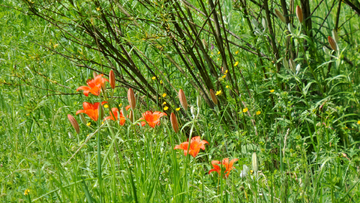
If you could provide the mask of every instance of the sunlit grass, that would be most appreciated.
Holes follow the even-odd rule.
[[[135,91],[137,102],[134,112],[134,124],[127,117],[131,110],[124,110],[125,125],[119,125],[119,120],[92,120],[86,114],[84,123],[76,111],[83,109],[83,102],[97,102],[108,101],[108,107],[104,109],[104,116],[112,116],[111,109],[129,105],[127,93],[128,89],[120,85],[113,90],[108,83],[106,93],[102,99],[91,94],[87,97],[75,89],[86,84],[86,80],[93,78],[93,71],[79,67],[39,45],[44,44],[56,50],[62,50],[61,35],[53,31],[49,24],[38,18],[22,14],[18,11],[1,8],[0,81],[0,139],[1,143],[0,164],[0,200],[6,202],[32,201],[43,202],[268,202],[356,202],[359,197],[359,96],[357,31],[357,16],[344,24],[341,33],[340,52],[333,53],[333,56],[319,54],[323,44],[316,42],[319,66],[290,67],[277,75],[271,65],[265,67],[271,78],[263,81],[263,73],[257,58],[232,46],[236,62],[234,66],[241,69],[253,96],[249,98],[245,87],[239,78],[240,93],[234,92],[234,88],[225,80],[227,72],[216,78],[228,91],[240,96],[241,106],[231,97],[226,105],[212,109],[202,100],[197,101],[198,92],[190,87],[187,79],[163,62],[160,54],[154,51],[146,53],[166,72],[161,77],[147,74],[149,80],[161,97],[158,105]],[[153,128],[148,125],[142,126],[140,119],[147,110],[165,112],[168,105],[176,114],[181,132],[175,133],[167,116],[162,117],[159,124]],[[250,43],[253,39],[248,33],[243,14],[233,9],[230,1],[225,1],[223,10],[228,12],[228,26],[237,29],[244,39]],[[171,78],[176,90],[183,89],[190,107],[185,112],[186,117],[178,112],[185,110],[184,106],[171,106],[163,100],[171,96],[164,91],[164,83],[168,86],[167,77]],[[184,156],[184,150],[173,149],[196,135],[209,143],[195,156]],[[214,168],[212,161],[217,160],[221,162],[224,158],[237,159],[228,177],[208,172]],[[79,49],[74,45],[68,46],[83,57],[103,60],[98,53]],[[73,115],[80,127],[79,135],[68,120],[67,114]],[[331,60],[333,64],[331,75],[327,75],[319,70]],[[293,37],[298,40],[296,46],[300,45],[301,33],[299,27],[294,27]],[[214,89],[215,98],[220,98],[229,93],[219,89]],[[326,6],[319,8],[316,14],[321,17],[329,11]],[[263,40],[259,45],[261,51],[266,52],[268,46]],[[238,117],[231,117],[224,109],[233,109]],[[216,48],[211,55],[215,61],[220,57]],[[290,84],[288,89],[282,89],[279,81]],[[134,42],[143,42],[133,30]],[[330,27],[334,23],[332,18],[328,18],[325,25]],[[355,64],[351,67],[344,60],[344,55]],[[228,115],[230,124],[224,125],[223,121]],[[346,6],[344,12],[354,13]],[[302,58],[293,63],[302,64]],[[326,5],[331,6],[333,2],[325,1]]]

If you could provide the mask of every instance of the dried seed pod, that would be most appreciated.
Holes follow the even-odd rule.
[[[115,75],[112,69],[109,73],[109,82],[112,89],[116,88],[115,87]]]
[[[296,15],[300,23],[304,22],[303,21],[303,15],[302,10],[300,6],[297,6],[296,9]]]
[[[215,105],[219,104],[218,103],[218,101],[214,91],[211,89],[210,90],[210,94],[211,98]]]
[[[330,36],[328,36],[328,41],[331,47],[334,51],[337,51],[337,44],[334,39]]]
[[[133,111],[135,109],[136,105],[136,101],[133,90],[131,89],[133,88],[129,88],[127,96],[128,97],[128,101]]]
[[[180,89],[178,94],[180,102],[182,106],[185,110],[186,112],[188,108],[188,104],[184,93],[182,89]]]
[[[80,131],[78,123],[74,117],[70,114],[67,115],[68,119],[73,127],[77,133],[78,135]]]
[[[275,14],[282,22],[286,23],[286,22],[285,18],[279,10],[275,9]]]
[[[173,113],[171,113],[170,117],[170,121],[173,129],[175,133],[179,132],[179,127],[177,119],[175,114]]]

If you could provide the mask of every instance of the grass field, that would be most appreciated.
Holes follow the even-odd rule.
[[[254,46],[251,53],[234,44],[227,45],[226,54],[217,43],[209,27],[205,26],[208,55],[218,72],[213,74],[209,64],[203,65],[209,73],[208,80],[197,66],[191,54],[184,54],[186,59],[175,53],[188,51],[175,49],[170,39],[160,35],[157,19],[166,18],[161,12],[166,1],[151,1],[159,11],[148,12],[143,1],[122,2],[125,9],[138,14],[136,23],[128,16],[122,16],[126,33],[121,42],[133,45],[128,53],[135,58],[129,66],[135,63],[144,79],[141,84],[124,71],[129,69],[116,63],[116,59],[108,58],[99,51],[101,40],[94,42],[87,47],[65,38],[65,30],[87,43],[86,32],[80,33],[73,24],[60,32],[57,26],[32,14],[31,5],[40,7],[41,3],[34,1],[10,1],[0,2],[0,144],[0,202],[359,202],[360,147],[359,84],[359,17],[347,2],[353,2],[356,7],[356,1],[311,1],[311,8],[319,6],[312,17],[314,37],[310,38],[304,22],[301,26],[295,13],[289,15],[293,26],[287,27],[275,14],[271,17],[276,37],[272,39],[266,27],[265,12],[254,7],[247,16],[238,1],[220,1],[226,27],[241,37],[229,36],[229,40],[245,46],[247,42]],[[79,2],[79,6],[88,16],[79,16],[54,3],[58,10],[67,14],[56,16],[68,23],[76,20],[98,26],[99,30],[103,29],[99,12],[112,7],[106,1],[93,1]],[[94,77],[94,70],[104,74],[107,80],[111,68],[119,71],[115,90],[107,81],[99,96],[93,94],[86,96],[78,88]],[[104,101],[108,102],[89,114],[75,112],[83,109],[83,102],[95,103]],[[143,114],[149,110],[167,113],[152,127],[151,118]],[[336,25],[339,37],[334,51],[327,38]],[[123,111],[125,123],[102,118],[115,115],[111,108]],[[134,88],[136,107],[127,110],[129,86]],[[296,53],[293,64],[286,59],[290,37]],[[208,82],[213,83],[215,100],[202,94],[201,88],[207,89]],[[175,113],[180,130],[175,132],[170,119],[171,113]],[[183,104],[178,95],[180,88],[184,91],[189,108]],[[67,117],[70,113],[79,125],[79,134],[75,129]],[[229,70],[224,71],[223,57],[231,55]],[[146,63],[134,56],[136,51],[151,59]],[[276,40],[280,55],[273,53],[272,40]],[[271,4],[271,11],[281,9],[280,2]],[[202,18],[195,15],[193,22],[203,22]],[[201,51],[195,53],[198,58],[205,56]],[[200,1],[189,1],[200,8]],[[96,115],[101,119],[93,119],[88,115]],[[256,20],[257,12],[264,13]],[[189,138],[191,146],[184,144]],[[152,40],[156,33],[161,37]],[[295,5],[300,5],[300,1],[294,1]],[[200,85],[196,84],[196,78],[200,80]],[[84,60],[84,66],[78,65]],[[67,18],[71,14],[74,18]]]

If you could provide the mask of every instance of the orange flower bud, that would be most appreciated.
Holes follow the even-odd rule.
[[[182,106],[185,110],[186,112],[188,108],[188,104],[184,93],[182,89],[180,89],[178,94],[180,102]]]
[[[328,41],[331,47],[334,51],[337,51],[337,44],[334,39],[330,36],[328,36]]]
[[[286,22],[285,18],[279,10],[275,9],[275,14],[282,22],[286,23]]]
[[[127,96],[128,97],[128,101],[133,111],[135,109],[136,105],[136,101],[133,90],[131,89],[133,88],[129,88]]]
[[[215,105],[219,104],[218,103],[218,101],[214,91],[211,89],[210,90],[210,94],[211,98]]]
[[[74,117],[70,114],[67,115],[68,119],[73,127],[77,133],[78,135],[80,131],[78,123]]]
[[[179,127],[177,119],[174,113],[171,113],[170,120],[172,127],[176,134],[179,130]]]
[[[303,15],[302,10],[300,6],[297,6],[296,9],[296,15],[300,23],[304,22],[303,21]]]
[[[109,82],[112,89],[116,88],[115,87],[115,75],[112,69],[109,73]]]

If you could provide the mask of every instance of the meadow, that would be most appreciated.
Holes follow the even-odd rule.
[[[124,1],[102,0],[67,1],[7,0],[0,3],[0,202],[359,202],[360,194],[360,102],[359,53],[360,5],[358,0],[281,0],[277,1],[257,0],[144,0]]]

